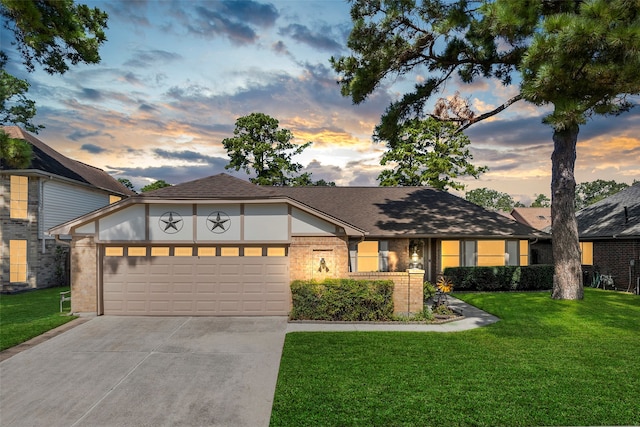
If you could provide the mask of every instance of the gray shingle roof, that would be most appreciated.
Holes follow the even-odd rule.
[[[274,190],[276,187],[264,187],[258,186],[238,178],[223,173],[217,175],[211,176],[156,190],[140,194],[140,197],[151,198],[194,199],[253,199],[277,197],[281,194]]]
[[[547,236],[534,229],[502,215],[488,210],[449,193],[428,187],[282,187],[282,193],[296,200],[365,230],[372,236],[382,236],[397,235],[468,237]]]
[[[59,153],[32,135],[17,126],[2,126],[2,130],[12,138],[25,140],[32,146],[33,156],[30,166],[27,169],[39,171],[65,178],[106,190],[115,194],[129,196],[135,194],[101,169],[77,161],[69,158]],[[10,170],[6,167],[0,164],[0,169],[5,170]]]
[[[623,238],[629,238],[631,237],[640,238],[640,182],[621,191],[616,194],[580,210],[576,214],[578,225],[578,230],[580,238],[610,238],[614,237]]]

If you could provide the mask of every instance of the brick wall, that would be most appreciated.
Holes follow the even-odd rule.
[[[54,239],[45,239],[43,248],[43,242],[39,235],[39,213],[40,179],[33,177],[29,177],[28,186],[28,219],[11,219],[10,214],[10,175],[3,173],[0,177],[0,215],[1,229],[0,233],[1,245],[0,292],[12,292],[34,288],[42,288],[69,284],[68,260],[69,254],[69,248],[64,245],[58,245]],[[27,282],[10,283],[10,267],[9,240],[27,240]]]
[[[593,244],[593,266],[584,266],[585,270],[591,273],[596,269],[603,274],[612,274],[614,279],[614,285],[616,289],[625,291],[630,289],[632,292],[636,285],[637,278],[640,277],[640,239],[636,240],[618,240],[596,241]],[[634,260],[634,266],[630,266],[630,260]],[[631,272],[631,284],[628,278]],[[588,286],[587,282],[584,286]]]
[[[72,264],[71,271],[71,311],[75,313],[91,313],[95,314],[98,312],[97,299],[97,283],[98,279],[97,262],[97,248],[92,237],[74,238],[71,249],[71,260]]]
[[[356,280],[392,280],[394,283],[394,291],[393,295],[394,309],[395,314],[417,313],[423,311],[423,294],[424,270],[409,270],[405,272],[375,272],[349,273],[349,277]]]
[[[349,257],[347,237],[323,236],[316,237],[293,237],[289,249],[290,271],[290,280],[309,280],[313,279],[321,281],[327,278],[334,278],[347,277],[348,273]],[[320,262],[324,259],[324,263]]]

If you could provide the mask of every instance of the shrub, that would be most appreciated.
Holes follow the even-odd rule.
[[[436,294],[436,289],[434,285],[430,282],[426,280],[423,284],[423,302],[425,306],[427,305],[427,301]]]
[[[488,267],[450,267],[445,269],[444,273],[453,283],[457,291],[511,291],[542,290],[551,289],[553,286],[553,274],[554,270],[552,265],[533,265],[531,266],[510,266]]]
[[[322,282],[300,280],[292,282],[291,286],[293,306],[290,315],[291,320],[318,320],[341,321],[380,321],[393,319],[393,281],[387,280],[370,281],[366,280],[340,279],[328,279]]]

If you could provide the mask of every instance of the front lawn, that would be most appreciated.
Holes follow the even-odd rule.
[[[70,321],[77,317],[59,313],[59,293],[70,288],[56,287],[9,295],[0,295],[0,351],[21,343]],[[65,307],[68,314],[69,303],[65,302]]]
[[[457,295],[462,299],[500,317],[501,321],[488,327],[457,333],[397,333],[375,332],[293,333],[286,336],[270,426],[485,426],[582,425],[640,425],[638,406],[640,395],[640,297],[588,288],[583,301],[554,301],[545,293],[478,293]]]

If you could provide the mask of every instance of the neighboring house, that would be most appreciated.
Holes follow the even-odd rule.
[[[578,224],[578,230],[583,258],[582,262],[587,271],[597,271],[602,274],[613,274],[614,285],[618,290],[639,292],[640,279],[640,182],[622,190],[616,194],[578,211],[576,215]]]
[[[103,314],[156,315],[286,315],[290,308],[290,282],[297,279],[318,279],[340,277],[390,279],[395,282],[394,304],[397,310],[412,311],[422,307],[422,285],[425,278],[433,281],[446,266],[479,265],[526,265],[530,263],[529,243],[550,236],[445,192],[425,187],[261,187],[225,174],[221,174],[135,196],[55,227],[50,232],[57,235],[72,234],[72,311]]]
[[[510,212],[510,216],[520,223],[521,223],[546,233],[551,233],[551,208],[516,207]],[[531,244],[531,262],[534,264],[553,264],[553,258],[551,240],[545,239]]]
[[[41,288],[68,283],[68,259],[70,236],[60,236],[62,244],[45,233],[49,228],[134,194],[104,171],[65,157],[19,127],[8,126],[2,128],[10,137],[24,140],[32,146],[33,157],[30,165],[24,169],[11,169],[0,162],[0,219],[2,223],[0,249],[1,262],[0,275],[0,292],[10,292],[33,288]]]

